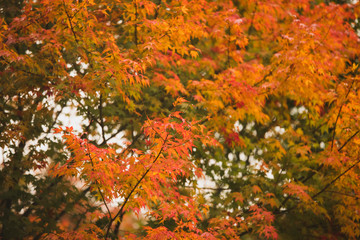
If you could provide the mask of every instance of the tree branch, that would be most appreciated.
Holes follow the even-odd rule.
[[[333,150],[333,146],[335,138],[337,123],[339,119],[342,109],[349,94],[351,90],[352,86],[354,82],[353,80],[352,83],[351,83],[347,93],[345,97],[344,102],[341,106],[337,115],[334,125],[333,135],[332,137],[331,150]]]
[[[320,195],[322,193],[328,188],[335,182],[339,179],[344,175],[358,164],[360,163],[360,159],[352,165],[350,167],[340,174],[329,183],[323,188],[318,192],[312,196],[313,199]]]
[[[102,193],[97,180],[95,180],[95,181],[97,188],[98,191],[107,210],[109,215],[110,219],[112,219],[112,216],[109,208],[108,207],[104,197]],[[92,168],[93,168],[93,172],[94,170],[94,166],[93,159],[92,159],[90,151],[88,142],[86,143],[87,149],[87,154],[90,160]]]
[[[303,180],[299,179],[296,181],[300,181],[303,183],[307,182],[310,179],[324,167],[324,165],[323,163],[319,165],[317,169],[310,174],[304,179]],[[360,130],[358,130],[348,139],[345,142],[338,150],[338,152],[341,152],[342,150],[351,140],[353,138],[360,132]],[[287,196],[289,197],[286,197],[277,209],[277,212],[279,212],[281,207],[283,207],[286,202],[291,198],[291,196]],[[326,185],[321,191],[325,191],[329,186]],[[293,209],[293,208],[286,211],[287,212]],[[338,175],[341,177],[343,174]],[[334,182],[338,179],[337,177]],[[330,183],[330,184],[331,185],[333,182]]]
[[[102,106],[103,102],[102,98],[102,94],[100,94],[99,103],[99,110],[100,126],[102,131],[102,135],[103,141],[101,145],[103,144],[107,144],[107,141],[105,137],[104,123],[103,118],[103,111],[102,113],[103,108]]]
[[[119,128],[116,132],[112,134],[107,138],[106,137],[106,142],[104,140],[100,145],[100,146],[107,142],[111,139],[113,138],[121,132],[125,130],[128,125],[128,123],[127,123],[123,125],[119,127]]]
[[[155,10],[154,20],[155,19],[157,19],[159,12],[160,7],[162,2],[162,0],[159,0],[159,1]]]
[[[326,192],[335,194],[342,195],[350,197],[357,199],[359,199],[359,197],[358,196],[346,193],[334,191],[326,190],[328,191],[324,191]]]
[[[67,11],[65,1],[63,0],[63,2],[64,10],[69,22],[71,31],[75,39],[76,43],[79,43],[75,32],[71,21],[71,18],[68,12]]]
[[[231,67],[230,62],[230,43],[231,31],[231,27],[229,22],[228,25],[228,32],[229,30],[228,39],[227,54],[227,62],[226,64],[229,69]]]
[[[108,238],[109,232],[113,222],[114,222],[116,218],[120,216],[122,217],[123,215],[123,211],[127,203],[134,192],[138,187],[142,181],[146,176],[152,168],[152,167],[156,162],[159,158],[162,153],[163,150],[167,140],[169,133],[168,133],[159,152],[152,163],[150,167],[145,171],[141,177],[134,186],[126,197],[124,201],[116,215],[111,219],[105,235],[105,240]]]
[[[255,4],[254,12],[253,10],[252,15],[252,16],[250,25],[248,31],[248,32],[249,37],[252,33],[254,18],[257,11],[258,3],[257,1]]]
[[[350,138],[346,140],[342,146],[338,149],[339,152],[354,138],[360,131],[360,130],[359,130],[355,132]]]
[[[134,32],[134,41],[137,48],[138,42],[138,36],[137,25],[136,21],[138,20],[138,9],[136,1],[135,0],[134,6],[135,4],[135,22],[134,29],[135,27]]]

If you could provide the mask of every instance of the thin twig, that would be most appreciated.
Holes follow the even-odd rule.
[[[141,177],[134,186],[126,197],[124,201],[116,215],[112,218],[111,219],[106,232],[105,236],[105,240],[108,238],[109,232],[113,222],[115,221],[117,217],[121,216],[122,217],[124,213],[123,212],[124,209],[127,203],[134,192],[152,168],[153,166],[157,161],[162,153],[163,150],[167,140],[169,133],[168,133],[159,152],[152,163],[150,167],[145,171]]]
[[[341,112],[343,107],[345,104],[347,98],[351,90],[352,86],[354,82],[353,80],[352,83],[351,83],[347,93],[345,97],[344,102],[341,106],[338,113],[334,124],[334,128],[333,133],[331,147],[331,151],[333,150],[333,146],[336,132],[337,123],[340,117]]]
[[[114,133],[107,138],[106,137],[106,142],[107,142],[111,139],[113,138],[121,132],[125,130],[128,125],[128,123],[125,124],[119,127],[119,129]],[[105,143],[103,142],[99,145],[103,145]]]
[[[250,36],[252,33],[254,18],[257,11],[258,4],[258,0],[255,4],[255,6],[254,10],[252,14],[251,22],[248,30],[248,35]]]
[[[354,138],[360,131],[360,130],[359,130],[355,132],[350,138],[346,140],[342,146],[338,149],[339,152]]]
[[[135,27],[134,32],[134,40],[136,47],[138,44],[138,33],[137,24],[136,22],[138,18],[138,9],[136,1],[135,0],[134,6],[135,4],[135,22],[134,29]]]
[[[360,163],[360,160],[359,160],[356,162],[343,172],[340,174],[329,183],[323,188],[318,192],[312,196],[312,199],[314,199],[322,193],[328,188],[335,182],[339,179],[344,175],[358,164]]]
[[[95,180],[95,181],[97,188],[98,191],[107,210],[109,215],[110,219],[112,219],[112,216],[110,211],[108,207],[104,197],[99,186],[99,184],[97,180]],[[92,159],[89,147],[89,144],[88,143],[86,144],[87,148],[87,154],[90,160],[93,170],[94,170],[95,167],[94,166],[93,159]]]
[[[358,196],[346,193],[334,191],[333,191],[328,190],[324,192],[332,193],[340,195],[342,195],[350,197],[357,199],[359,199],[359,197]]]
[[[107,141],[105,137],[104,123],[103,116],[103,110],[102,112],[103,108],[102,105],[103,103],[102,94],[100,94],[99,103],[99,111],[100,125],[102,132],[102,136],[103,140],[102,144],[107,144]]]
[[[227,68],[231,68],[230,61],[230,43],[231,31],[231,27],[229,22],[228,25],[228,32],[229,30],[228,39],[227,54],[227,64],[225,64],[229,67]]]
[[[140,137],[142,134],[142,132],[139,132],[134,138],[133,136],[133,140],[131,144],[124,149],[121,153],[122,154],[123,154],[130,150],[132,147]]]
[[[159,10],[161,6],[162,0],[159,0],[159,1],[155,10],[154,20],[155,19],[157,19],[159,12]]]
[[[75,39],[76,43],[78,43],[78,40],[76,34],[74,30],[74,28],[72,24],[71,18],[68,12],[67,11],[65,1],[63,0],[64,10],[69,22],[70,26],[70,28]]]

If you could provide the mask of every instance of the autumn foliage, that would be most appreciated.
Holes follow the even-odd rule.
[[[360,52],[359,23],[360,5],[355,1],[265,0],[234,1],[188,0],[25,0],[0,2],[0,151],[0,239],[360,239],[360,93],[359,56]]]

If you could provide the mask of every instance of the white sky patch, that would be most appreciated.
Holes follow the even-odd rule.
[[[88,69],[89,65],[88,63],[80,62],[80,68],[85,70]]]
[[[33,55],[32,51],[28,50],[27,51],[26,49],[25,54],[31,56],[29,57],[33,57]]]
[[[77,72],[74,68],[69,74],[72,78],[73,77],[77,76]]]
[[[250,131],[255,125],[255,122],[253,121],[249,123],[246,125],[246,130]]]
[[[250,164],[255,164],[259,162],[257,159],[256,160],[252,154],[251,156],[250,154],[249,159]]]
[[[290,115],[293,115],[291,116],[298,114],[298,109],[295,107],[293,107],[290,111]]]
[[[281,126],[276,126],[274,129],[275,132],[281,135],[284,133],[285,133],[285,129],[280,127]]]
[[[271,169],[266,173],[266,177],[270,179],[274,179],[274,175],[272,174],[272,170]]]
[[[76,133],[81,133],[82,131],[82,129],[81,124],[86,121],[85,120],[82,116],[78,116],[76,113],[75,108],[71,106],[68,106],[64,107],[62,114],[59,115],[59,119],[62,125],[68,127],[73,127],[74,131],[78,132]]]
[[[234,125],[234,131],[237,132],[241,132],[243,129],[244,128],[242,124],[238,121],[236,121]]]
[[[265,139],[269,138],[273,136],[274,136],[274,132],[271,130],[267,132],[266,132],[264,136]]]
[[[233,153],[229,153],[228,156],[229,161],[233,161],[235,157]]]
[[[227,189],[229,190],[222,190],[220,194],[220,198],[222,199],[226,199],[227,196],[230,192],[231,194],[231,189]]]
[[[215,165],[216,164],[216,160],[214,159],[210,159],[208,163],[210,165],[208,166]]]
[[[223,166],[223,165],[221,161],[217,161],[215,165],[219,167],[221,168],[219,169],[224,169],[222,168]]]
[[[302,106],[298,108],[298,113],[301,114],[306,113],[309,111],[303,106]]]
[[[225,169],[224,173],[224,177],[227,178],[231,175],[229,175],[230,170],[229,169]]]
[[[274,128],[275,132],[279,132],[280,130],[280,126],[277,126]]]
[[[259,170],[261,169],[262,161],[262,160],[255,159],[253,156],[250,156],[249,159],[250,166],[255,170],[254,173]]]
[[[217,181],[221,180],[221,177],[219,175],[215,174],[214,170],[212,170],[212,174],[214,178],[215,181]]]
[[[247,157],[245,154],[246,153],[241,152],[239,155],[239,159],[242,161],[246,161]]]

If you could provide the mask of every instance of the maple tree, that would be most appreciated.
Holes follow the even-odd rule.
[[[360,157],[360,120],[359,66],[360,40],[358,36],[360,5],[355,1],[266,0],[234,1],[178,0],[25,0],[1,2],[0,26],[0,147],[2,154],[0,172],[0,239],[219,239],[355,239],[360,237]],[[73,129],[74,115],[81,118],[80,130]],[[67,114],[71,124],[63,121]]]

